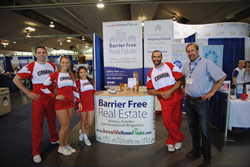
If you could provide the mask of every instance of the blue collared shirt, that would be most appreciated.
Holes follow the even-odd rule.
[[[211,61],[207,59],[203,58],[201,58],[201,59],[197,65],[194,69],[191,75],[192,80],[193,78],[192,84],[186,84],[185,89],[186,94],[193,97],[200,97],[206,94],[211,91],[215,83],[219,80],[226,75],[220,68]],[[190,77],[189,63],[191,62],[187,61],[184,65],[182,71],[182,73],[185,78]]]

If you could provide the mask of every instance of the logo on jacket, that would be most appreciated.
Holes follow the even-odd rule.
[[[66,76],[68,77],[60,77],[60,81],[67,80],[72,80],[70,76]]]
[[[37,72],[38,76],[50,74],[52,73],[52,70],[42,70]]]
[[[157,81],[160,79],[167,77],[169,77],[169,73],[163,73],[159,75],[154,78],[156,82]]]
[[[89,82],[85,82],[87,83],[83,83],[82,86],[91,85],[91,83]]]

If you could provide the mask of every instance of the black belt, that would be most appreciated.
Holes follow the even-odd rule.
[[[186,95],[186,97],[192,100],[196,100],[201,101],[202,99],[202,97],[192,97],[188,95]]]

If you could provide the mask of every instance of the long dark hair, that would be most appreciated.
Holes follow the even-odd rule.
[[[78,69],[78,77],[80,80],[80,70],[83,69],[88,73],[88,69],[87,71],[86,67],[82,66],[81,65]],[[87,79],[92,85],[94,88],[94,83],[92,78],[90,78],[87,74]]]

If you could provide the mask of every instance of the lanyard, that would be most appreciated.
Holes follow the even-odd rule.
[[[201,57],[196,61],[198,62],[193,62],[194,64],[193,68],[191,68],[191,61],[189,64],[189,76],[191,79],[191,75],[194,70],[194,69],[197,65],[201,59]]]

